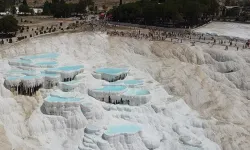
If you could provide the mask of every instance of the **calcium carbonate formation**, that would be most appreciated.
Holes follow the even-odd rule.
[[[135,125],[116,125],[114,126],[109,126],[107,130],[105,131],[103,135],[103,139],[107,140],[108,141],[112,141],[112,137],[113,138],[116,136],[126,135],[124,136],[139,134],[140,131],[141,133],[141,128],[139,126]]]
[[[67,66],[55,68],[45,70],[46,73],[51,74],[60,74],[61,76],[61,80],[65,82],[66,82],[74,80],[75,76],[84,71],[84,66],[80,65],[75,65],[77,66]]]
[[[126,77],[129,70],[128,69],[116,68],[99,68],[94,72],[93,76],[98,79],[102,79],[107,81],[110,83],[104,83],[102,87],[94,89],[90,89],[88,90],[88,94],[98,100],[113,104],[125,104],[134,106],[138,106],[146,103],[151,99],[151,95],[149,91],[141,88],[138,88],[143,86],[143,81],[141,80],[122,80]]]
[[[102,134],[102,132],[103,132],[101,128],[95,125],[89,124],[85,129],[85,131],[83,139],[80,146],[79,147],[78,146],[79,150],[91,150],[102,149],[100,148],[99,147],[99,146],[102,147],[110,148],[109,143],[101,138]],[[104,146],[101,145],[106,145]]]
[[[151,99],[151,95],[149,91],[144,89],[134,88],[128,88],[127,86],[121,85],[107,85],[100,88],[94,89],[89,89],[88,92],[89,95],[101,101],[103,101],[107,103],[118,104],[125,104],[134,106],[138,106],[146,103]]]
[[[15,91],[18,93],[16,94],[26,95],[30,95],[30,96],[37,92],[43,85],[43,78],[40,76],[11,76],[6,78],[4,84],[6,88],[14,92]]]
[[[36,93],[41,87],[47,88],[51,88],[60,84],[64,89],[64,86],[67,90],[74,89],[75,85],[70,83],[66,84],[60,82],[66,82],[74,80],[76,76],[84,71],[84,66],[80,65],[73,66],[69,66],[57,67],[57,63],[56,60],[59,55],[56,53],[46,53],[48,54],[43,54],[27,56],[22,57],[9,61],[9,63],[12,67],[12,70],[7,73],[4,84],[6,88],[18,94],[25,95],[32,95]]]
[[[128,69],[124,68],[98,68],[100,69],[96,69],[92,75],[97,79],[100,79],[105,80],[109,82],[114,82],[116,81],[125,79],[125,78],[127,75],[129,71]]]
[[[59,82],[59,86],[62,91],[66,92],[71,91],[76,88],[80,86],[78,85],[81,85],[83,82],[80,80],[71,80],[73,81],[65,82]]]
[[[79,129],[81,129],[85,127],[87,123],[87,120],[81,110],[81,105],[84,100],[84,98],[77,93],[71,92],[63,92],[59,90],[53,92],[45,98],[43,105],[41,106],[41,110],[43,113],[43,114],[55,116],[60,116],[62,117],[64,122],[68,128]]]
[[[143,80],[122,80],[120,81],[119,81],[108,83],[105,82],[103,85],[110,85],[121,86],[125,86],[133,88],[135,87],[139,87],[143,86]]]
[[[123,150],[139,150],[137,149],[143,150],[147,150],[147,148],[143,142],[141,135],[142,130],[140,129],[142,128],[135,124],[110,125],[106,130],[91,124],[85,128],[85,133],[81,144],[79,147],[80,150],[118,150],[116,149]]]
[[[72,93],[65,93],[61,92],[59,93],[53,93],[51,94],[45,99],[44,104],[43,106],[46,114],[55,115],[60,115],[64,116],[66,115],[62,113],[67,113],[67,110],[69,113],[71,109],[80,108],[80,104],[82,103],[83,99],[82,97],[77,97]]]
[[[99,120],[103,118],[103,113],[99,107],[90,102],[86,102],[81,93],[71,92],[81,84],[84,77],[81,73],[85,70],[82,65],[68,66],[64,66],[58,67],[56,60],[59,54],[53,53],[49,54],[44,54],[29,56],[25,56],[11,61],[8,63],[12,66],[12,70],[7,73],[8,77],[5,78],[5,86],[9,89],[23,95],[33,95],[41,88],[45,88],[49,89],[56,86],[60,89],[52,92],[46,97],[42,106],[40,107],[42,112],[47,115],[62,116],[66,127],[78,129],[85,127],[89,119],[93,120],[97,119]],[[123,104],[135,106],[147,103],[151,97],[149,90],[142,89],[143,84],[143,80],[125,80],[129,70],[121,68],[99,68],[92,74],[95,78],[108,81],[110,83],[104,83],[103,87],[95,89],[89,89],[87,94],[101,101],[114,104]],[[136,125],[117,125],[109,126],[106,130],[91,124],[85,128],[85,132],[82,145],[78,146],[80,150],[98,149],[103,150],[111,150],[120,149],[120,146],[125,147],[132,150],[138,148],[142,150],[147,149],[140,136],[141,128]]]
[[[57,62],[55,61],[59,55],[58,53],[44,53],[46,54],[41,54],[35,55],[25,56],[15,59],[9,61],[9,64],[13,66],[19,66],[36,67],[44,67],[46,68],[55,67],[57,66]]]

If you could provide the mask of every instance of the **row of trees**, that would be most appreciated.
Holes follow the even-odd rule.
[[[5,12],[7,8],[11,8],[11,5],[12,7],[15,3],[15,0],[0,0],[0,12]]]
[[[4,12],[6,7],[5,4],[4,0],[0,0],[0,12]]]
[[[12,14],[16,14],[15,0],[0,0],[0,12],[5,12],[7,10],[11,10]],[[20,5],[19,6],[19,12],[21,12],[25,14],[28,13],[32,13],[32,11],[28,5],[26,0],[23,0],[22,4]]]
[[[28,5],[26,0],[23,0],[23,2],[19,7],[19,12],[23,12],[24,14],[29,13],[34,13],[32,12],[33,10],[32,11]]]
[[[216,0],[166,0],[168,1],[162,0],[142,0],[137,2],[124,4],[114,8],[107,13],[111,13],[114,21],[115,21],[144,24],[149,25],[161,25],[172,24],[176,26],[181,25],[195,25],[206,21],[210,19],[218,12],[219,6]]]
[[[52,0],[52,2],[45,1],[43,8],[43,14],[46,15],[53,15],[55,17],[65,17],[63,18],[70,17],[72,13],[76,14],[82,14],[86,13],[86,8],[93,9],[94,4],[92,0],[80,0],[79,3],[74,4],[72,3],[65,3],[65,1],[63,0]]]

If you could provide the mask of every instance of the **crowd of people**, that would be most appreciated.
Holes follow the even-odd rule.
[[[218,36],[214,34],[208,34],[192,32],[191,30],[187,29],[171,29],[165,28],[149,27],[145,26],[144,28],[132,27],[128,26],[124,27],[118,25],[108,24],[108,22],[104,21],[97,20],[93,20],[89,22],[80,21],[82,22],[77,21],[74,23],[69,24],[67,28],[64,30],[68,29],[75,30],[79,29],[83,31],[95,31],[108,32],[106,33],[110,36],[131,37],[129,38],[142,39],[152,41],[169,41],[175,43],[183,43],[183,41],[188,42],[190,42],[191,46],[195,46],[196,43],[205,43],[211,46],[217,45],[224,46],[226,51],[227,50],[232,49],[232,48],[238,51],[238,50],[243,49],[248,49],[250,45],[250,41],[249,41],[242,39],[233,38],[224,36]],[[59,30],[60,28],[63,25],[59,25]],[[64,31],[63,27],[60,29]],[[43,32],[46,33],[46,31]],[[49,28],[48,31],[49,33]],[[38,34],[37,32],[36,35]],[[30,36],[31,37],[34,35]]]
[[[191,30],[187,29],[177,29],[175,30],[166,28],[150,27],[145,26],[144,28],[126,26],[126,29],[119,29],[119,27],[123,27],[122,26],[111,24],[106,23],[108,22],[102,21],[93,21],[88,24],[91,26],[90,30],[93,31],[97,31],[108,32],[106,33],[110,36],[114,36],[127,37],[138,39],[143,39],[153,41],[170,41],[174,43],[183,43],[181,42],[186,41],[190,42],[191,46],[195,46],[196,43],[205,43],[211,46],[218,45],[225,47],[224,49],[227,50],[230,48],[232,48],[238,51],[238,50],[243,49],[249,49],[250,47],[250,40],[241,39],[224,36],[219,36],[215,34],[201,33],[192,32]]]
[[[188,41],[193,46],[195,46],[195,43],[199,42],[200,43],[204,43],[208,44],[212,46],[217,45],[224,46],[226,51],[230,48],[234,48],[236,50],[245,49],[249,48],[250,42],[246,40],[228,37],[209,34],[199,33],[192,32],[188,30],[170,31],[165,31],[157,29],[154,29],[150,28],[146,30],[144,29],[133,28],[132,30],[131,28],[128,30],[118,30],[114,29],[107,31],[107,35],[113,36],[128,37],[138,39],[144,39],[152,41],[163,41],[167,40],[176,43],[181,43],[184,41]]]

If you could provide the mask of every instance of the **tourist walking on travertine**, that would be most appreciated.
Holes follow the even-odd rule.
[[[228,46],[227,47],[226,45],[225,50],[228,50]]]

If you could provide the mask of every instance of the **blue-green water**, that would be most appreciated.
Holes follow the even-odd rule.
[[[57,64],[57,62],[52,61],[50,62],[41,62],[34,64],[37,66],[48,66],[48,65],[52,66],[56,66]]]
[[[141,80],[124,80],[124,84],[127,85],[131,85],[142,84],[144,82]]]
[[[122,91],[126,89],[126,86],[103,86],[102,88],[98,89],[95,90],[107,92],[113,92],[111,91],[115,92]]]
[[[137,89],[131,88],[127,90],[124,94],[125,95],[135,95],[139,96],[142,95],[147,95],[151,93],[147,90],[139,89]]]
[[[23,76],[25,77],[21,77],[21,79],[27,80],[39,78],[41,76]]]
[[[22,77],[16,76],[12,76],[8,77],[5,79],[10,81],[13,80],[11,81],[16,80],[17,80],[21,78]]]
[[[78,65],[74,66],[67,66],[55,68],[47,69],[48,72],[54,72],[69,71],[76,71],[80,69],[83,69],[85,67],[82,65]]]
[[[20,59],[51,59],[56,58],[60,55],[57,53],[44,53],[46,54],[41,54],[35,55],[25,56]]]
[[[56,77],[61,75],[54,73],[43,73],[45,72],[41,73],[42,76],[49,77]]]
[[[81,100],[80,98],[66,97],[52,96],[50,96],[46,98],[46,101],[51,102],[77,102]]]
[[[35,71],[23,70],[12,70],[7,73],[14,74],[32,74],[37,73]]]
[[[104,73],[114,75],[119,74],[125,72],[129,71],[128,70],[123,68],[100,68],[98,69],[94,72],[99,73]]]
[[[108,135],[112,135],[121,134],[128,133],[132,134],[140,131],[141,129],[142,128],[136,125],[118,125],[116,126],[109,126],[107,131],[104,133]]]

